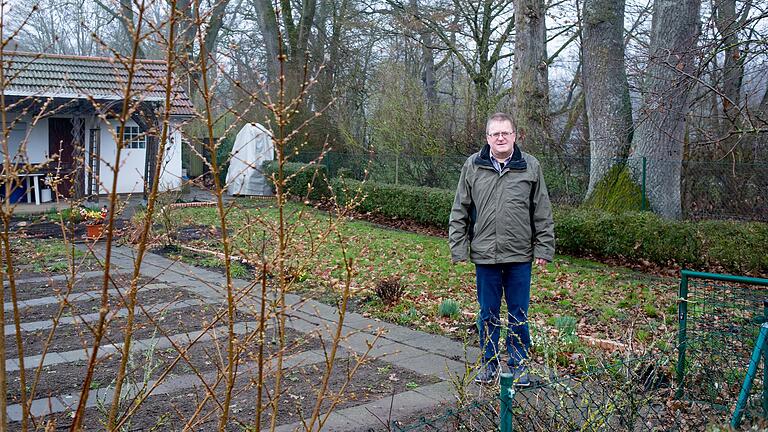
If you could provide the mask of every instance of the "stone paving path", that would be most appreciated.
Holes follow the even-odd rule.
[[[381,426],[381,421],[400,419],[455,401],[452,378],[464,375],[468,363],[472,365],[480,351],[445,337],[425,333],[367,318],[357,313],[346,313],[343,331],[342,354],[364,354],[413,372],[437,378],[439,382],[351,407],[332,412],[324,426],[323,431],[362,431]],[[201,298],[206,304],[221,305],[225,297],[223,289],[225,279],[223,275],[167,259],[156,254],[147,254],[142,265],[142,276],[152,278],[152,289],[164,286],[185,290]],[[287,302],[291,307],[287,321],[287,327],[304,333],[325,334],[324,339],[328,340],[338,318],[337,308],[312,300],[306,300],[288,293]],[[64,394],[33,401],[32,412],[35,416],[62,412],[76,407],[79,394]],[[135,341],[132,350],[141,351],[153,345],[157,348],[172,347],[172,341],[209,340],[210,336],[197,331],[164,337]],[[200,376],[192,374],[169,377],[153,389],[153,395],[166,394],[200,384]],[[112,250],[112,261],[117,273],[130,274],[134,263],[133,249],[117,247]],[[47,353],[44,364],[50,365],[82,361],[88,358],[88,350],[79,350]],[[286,365],[292,366],[324,362],[324,352],[315,350],[286,355]],[[90,390],[89,405],[94,406],[97,400],[111,400],[110,390],[106,388]],[[104,345],[100,350],[102,357],[120,351],[122,343]],[[255,322],[240,322],[235,325],[237,334],[246,333],[255,326]],[[47,320],[22,325],[22,329],[45,329],[51,324]],[[21,418],[21,407],[17,404],[7,408],[12,422]],[[25,367],[38,367],[40,355],[25,357]],[[302,429],[299,423],[281,425],[277,431],[285,432]],[[19,370],[19,359],[10,359],[5,363],[9,371]],[[31,306],[50,303],[50,297],[26,301]],[[199,299],[176,302],[176,308],[200,303]],[[244,288],[249,282],[235,279],[235,287]],[[81,277],[99,277],[101,272],[91,272]],[[245,364],[238,369],[244,371],[253,365]],[[38,283],[52,278],[36,278]],[[482,391],[471,385],[469,391]],[[16,331],[7,325],[6,332]],[[96,254],[104,252],[96,248]]]

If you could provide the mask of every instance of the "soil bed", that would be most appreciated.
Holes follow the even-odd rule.
[[[35,390],[34,400],[51,395],[63,395],[73,393],[78,393],[86,374],[87,361],[79,361],[43,367],[40,380]],[[209,341],[198,341],[190,347],[188,341],[178,345],[183,350],[189,347],[186,356],[189,361],[182,359],[173,367],[171,374],[175,375],[190,374],[195,370],[202,373],[223,369],[226,362],[226,335],[221,333],[219,342]],[[129,364],[130,375],[126,382],[140,384],[159,377],[178,358],[178,353],[174,347],[136,352]],[[100,360],[95,367],[92,388],[109,387],[115,378],[120,362],[120,355],[116,354]],[[286,329],[286,354],[321,348],[319,340],[290,329]],[[19,403],[20,399],[19,372],[9,373],[8,400],[12,403]],[[264,345],[266,358],[277,352],[277,346],[269,343]],[[245,347],[247,352],[257,352],[258,348],[254,342]],[[26,380],[34,380],[34,369],[27,369]],[[163,381],[173,379],[172,375],[168,375]],[[27,366],[36,368],[37,364]]]
[[[215,307],[193,306],[159,313],[154,316],[162,331],[172,334],[189,332],[199,330],[204,322],[211,322],[216,313]],[[68,351],[92,346],[93,336],[89,327],[97,323],[88,323],[88,326],[82,324],[70,325],[62,325],[57,328],[52,342],[54,351]],[[23,337],[26,356],[41,354],[51,329],[45,329],[32,332],[23,332]],[[137,311],[135,322],[134,337],[139,339],[150,338],[157,332],[157,336],[163,334],[151,322],[142,311]],[[123,341],[123,331],[127,318],[115,318],[109,322],[102,344],[118,343]],[[15,335],[8,335],[5,342],[10,356],[17,357]],[[237,318],[238,320],[249,319],[247,316]]]
[[[138,304],[149,305],[159,303],[165,303],[173,301],[179,301],[194,298],[187,291],[169,287],[165,288],[149,290],[144,291],[140,290],[137,298]],[[76,295],[71,295],[72,298],[64,308],[63,316],[72,316],[83,315],[98,312],[101,304],[101,300],[98,296],[97,298],[79,297],[83,300],[78,300]],[[36,306],[22,306],[19,311],[22,322],[29,322],[45,320],[49,320],[57,314],[60,307],[60,303],[49,304]],[[124,300],[113,291],[110,296],[110,305],[112,309],[125,307]],[[13,313],[6,313],[5,319],[5,323],[9,324],[13,323]]]
[[[435,382],[436,378],[428,377],[398,368],[380,361],[372,361],[359,368],[334,409],[337,410],[359,405]],[[198,386],[167,395],[151,396],[131,419],[130,430],[153,430],[174,431],[181,430],[203,400],[206,393],[204,387]],[[323,367],[321,363],[286,370],[282,382],[283,395],[280,401],[276,423],[280,425],[292,423],[310,415],[316,401],[315,393],[319,386],[322,376]],[[232,416],[226,430],[235,432],[245,430],[244,425],[254,424],[255,415],[256,387],[250,382],[256,371],[241,371],[234,389],[230,405]],[[203,408],[203,418],[190,429],[197,431],[215,431],[218,427],[218,410],[214,408],[214,404],[208,401]],[[334,372],[329,384],[330,393],[339,391],[347,378],[348,360],[344,358],[336,360]],[[86,411],[86,430],[97,430],[102,428],[103,414],[96,409],[92,408]],[[58,429],[62,430],[71,424],[71,417],[65,413],[56,416]],[[270,377],[264,381],[264,404],[268,401],[266,394],[274,389],[274,379]],[[262,428],[268,428],[272,411],[266,406],[262,416]],[[223,401],[224,385],[220,384],[216,389],[218,400]],[[330,401],[325,401],[320,412],[326,412],[330,407]],[[378,422],[372,414],[370,426],[375,427]],[[10,430],[19,430],[19,423],[13,423]],[[350,359],[349,366],[353,364]]]
[[[26,282],[22,279],[17,277],[17,299],[20,301],[44,297],[60,295],[68,290],[67,281],[51,280],[40,282]],[[96,276],[85,278],[78,278],[72,288],[72,293],[98,290],[101,288],[103,277],[101,274]],[[129,277],[124,276],[113,276],[114,283],[109,285],[111,290],[116,286],[124,290],[130,285]],[[146,285],[153,282],[151,278],[139,277],[138,286]],[[9,289],[5,289],[5,302],[11,302],[11,293]],[[48,276],[53,276],[49,274],[38,274],[29,277]]]

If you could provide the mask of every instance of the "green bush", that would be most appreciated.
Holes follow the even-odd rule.
[[[371,182],[362,182],[346,179],[332,179],[331,183],[340,203],[344,203],[359,190],[367,198],[358,206],[359,211],[376,213],[391,217],[410,220],[441,227],[447,227],[449,213],[454,199],[454,192],[443,189],[386,184]]]
[[[665,266],[675,265],[695,269],[721,269],[735,273],[755,273],[768,274],[768,255],[765,251],[768,244],[768,224],[756,222],[709,221],[672,221],[663,219],[650,212],[609,212],[597,209],[556,208],[554,213],[557,248],[558,253],[581,256],[586,255],[608,258],[620,258],[637,261],[641,260]],[[359,191],[365,198],[358,207],[358,211],[375,213],[389,217],[411,220],[446,229],[455,191],[432,188],[394,185],[334,178],[329,182],[339,202],[343,204]],[[288,183],[290,194],[304,198],[314,169],[307,169]],[[325,171],[320,164],[311,199],[326,198],[330,192],[324,179]],[[287,164],[286,173],[296,172],[303,164]]]
[[[559,209],[554,212],[558,253],[581,255],[593,255],[601,257],[615,257],[633,260],[643,260],[661,265],[678,265],[691,268],[708,269],[720,267],[730,272],[747,272],[768,273],[768,256],[765,252],[768,241],[768,224],[756,222],[708,221],[672,221],[663,219],[649,212],[631,212],[616,214],[586,209]]]
[[[308,164],[296,162],[288,162],[283,165],[284,178],[286,179],[286,190],[289,195],[302,199],[321,200],[328,198],[331,192],[328,181],[327,168],[325,165],[317,164]],[[263,167],[263,171],[268,179],[271,179],[273,174],[277,174],[278,164],[276,161],[265,162]],[[310,184],[312,187],[311,193],[309,190]]]

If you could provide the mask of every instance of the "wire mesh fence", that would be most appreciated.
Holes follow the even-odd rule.
[[[658,353],[613,362],[579,374],[554,376],[548,376],[547,371],[533,369],[533,386],[515,391],[512,407],[512,431],[691,431],[708,430],[714,427],[725,427],[729,424],[738,393],[731,394],[727,406],[675,397],[676,383],[674,377],[675,353]],[[407,424],[393,423],[392,430],[399,432],[412,431],[507,431],[499,426],[500,404],[498,399],[474,402],[463,409],[447,410],[432,417],[423,417]],[[748,407],[747,417],[741,429],[765,426],[760,409],[753,404]],[[741,367],[741,380],[749,363],[748,359]],[[696,379],[707,378],[696,373]]]
[[[768,349],[754,351],[762,324],[768,321],[768,279],[752,278],[683,271],[681,279],[678,317],[680,325],[677,333],[669,334],[665,339],[678,341],[674,349],[652,351],[648,354],[617,359],[606,359],[582,373],[556,374],[542,367],[531,367],[533,386],[516,391],[509,407],[512,414],[512,429],[518,431],[687,431],[710,430],[714,427],[726,428],[733,420],[737,405],[745,410],[738,430],[766,430],[768,423],[768,371],[765,367]],[[396,431],[426,431],[499,430],[499,419],[504,417],[498,400],[477,401],[462,410],[447,411],[432,418],[422,418],[408,425],[396,424]],[[755,374],[750,378],[745,378],[751,363]],[[763,360],[755,363],[755,351]]]
[[[676,371],[678,387],[675,393],[678,399],[705,403],[718,407],[729,407],[735,401],[744,379],[744,375],[762,323],[768,321],[768,279],[751,278],[735,276],[683,271],[680,285],[678,358]],[[754,414],[768,415],[768,406],[763,407],[763,403],[768,403],[768,371],[762,362],[747,401],[747,415]]]
[[[682,161],[681,198],[683,214],[686,219],[727,219],[768,221],[768,163],[732,163],[725,161],[706,162]],[[454,190],[458,182],[460,170],[467,157],[438,155],[427,156],[329,152],[324,157],[322,163],[326,166],[331,177],[342,176],[359,179],[365,178],[376,182],[447,189]],[[589,157],[550,156],[544,155],[539,157],[552,202],[563,205],[576,206],[582,204],[587,195],[591,162]],[[647,176],[639,178],[639,187],[642,191],[654,171],[654,165],[667,165],[674,163],[680,166],[680,162],[645,160]],[[301,153],[295,160],[307,162],[316,158],[317,154]],[[638,201],[636,210],[647,210],[649,206]],[[610,162],[623,164],[629,161],[623,160]]]

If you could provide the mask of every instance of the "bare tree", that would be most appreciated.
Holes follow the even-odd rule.
[[[628,154],[632,128],[632,112],[624,58],[624,0],[585,0],[583,10],[582,29],[583,83],[586,108],[590,134],[590,178],[587,195],[591,194],[596,186],[615,165],[623,162]]]
[[[437,40],[442,48],[448,50],[459,63],[473,84],[475,100],[472,105],[473,113],[470,129],[481,130],[488,113],[506,93],[492,94],[491,89],[494,68],[503,60],[511,57],[514,53],[504,51],[504,47],[511,36],[515,25],[515,17],[511,12],[512,0],[474,0],[466,2],[453,0],[446,14],[446,8],[422,8],[416,11],[403,2],[396,0],[388,0],[389,4],[396,10],[410,15],[424,26]]]
[[[681,173],[685,124],[689,103],[688,96],[694,80],[692,75],[696,68],[696,46],[700,31],[700,0],[654,0],[651,37],[643,100],[636,130],[631,147],[632,158],[630,164],[634,178],[639,183],[644,174],[642,158],[647,158],[646,192],[651,205],[656,212],[666,218],[680,218],[682,213],[681,206]]]
[[[548,61],[546,46],[546,27],[545,16],[546,8],[543,0],[515,0],[515,54],[512,92],[513,102],[513,113],[519,134],[528,151],[547,151],[551,146],[549,103]]]

